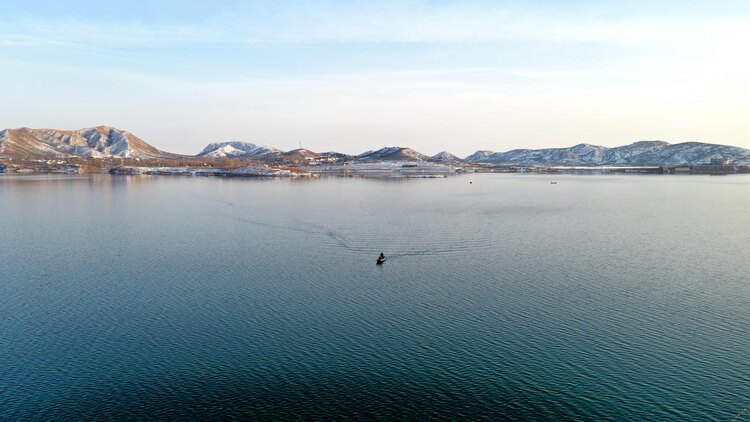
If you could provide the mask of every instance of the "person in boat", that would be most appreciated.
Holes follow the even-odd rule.
[[[384,260],[386,258],[383,252],[381,252],[379,258],[377,259],[381,260]]]

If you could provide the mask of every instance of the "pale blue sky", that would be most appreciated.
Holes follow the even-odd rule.
[[[71,129],[104,124],[128,129],[163,150],[195,154],[209,142],[238,139],[291,150],[301,141],[306,148],[354,153],[387,145],[410,146],[429,154],[447,150],[463,156],[480,149],[503,150],[570,145],[583,142],[614,146],[648,138],[677,142],[694,140],[750,147],[749,11],[748,1],[667,1],[663,2],[437,1],[362,2],[352,1],[263,2],[219,1],[0,1],[0,128],[25,126]]]

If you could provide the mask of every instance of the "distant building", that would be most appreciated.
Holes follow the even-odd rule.
[[[732,164],[732,160],[723,158],[712,158],[709,165],[714,166],[727,166]]]
[[[732,164],[732,160],[723,158],[712,158],[708,164],[697,165],[693,167],[694,173],[705,174],[725,174],[734,173],[737,171]]]

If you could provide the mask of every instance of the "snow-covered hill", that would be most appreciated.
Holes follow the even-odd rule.
[[[633,165],[638,166],[661,165],[698,164],[708,163],[712,158],[732,159],[736,164],[750,164],[750,150],[736,147],[695,142],[688,142],[676,144],[671,144],[661,141],[640,141],[629,145],[611,148],[587,144],[579,144],[569,148],[556,148],[532,150],[528,149],[520,149],[504,152],[478,151],[466,158],[466,161],[478,163],[540,165]]]
[[[429,158],[429,161],[434,162],[452,164],[460,164],[465,162],[458,157],[446,151],[443,151]]]
[[[107,126],[96,127],[72,131],[49,129],[36,129],[24,128],[3,130],[0,136],[0,154],[11,157],[67,157],[71,156],[88,157],[159,158],[166,158],[177,157],[177,155],[160,151],[134,135],[130,132]]]
[[[207,146],[197,155],[201,157],[228,158],[236,158],[240,157],[245,158],[254,158],[271,154],[277,154],[281,152],[280,150],[266,146],[258,146],[252,143],[235,141],[236,142],[230,142],[212,143]]]
[[[357,158],[363,161],[424,161],[429,159],[429,157],[409,148],[397,147],[385,147],[376,151],[369,151],[359,155]]]
[[[498,154],[494,152],[489,150],[477,150],[474,154],[470,155],[464,159],[465,161],[483,163],[491,162],[490,160],[493,155]]]

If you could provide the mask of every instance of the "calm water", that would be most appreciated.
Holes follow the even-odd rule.
[[[351,417],[625,420],[730,420],[750,404],[750,176],[717,177],[472,175],[439,180],[374,180],[334,178],[310,181],[156,177],[110,177],[0,176],[0,420],[248,418],[259,419],[336,419]],[[391,257],[383,267],[373,264],[380,250]]]

